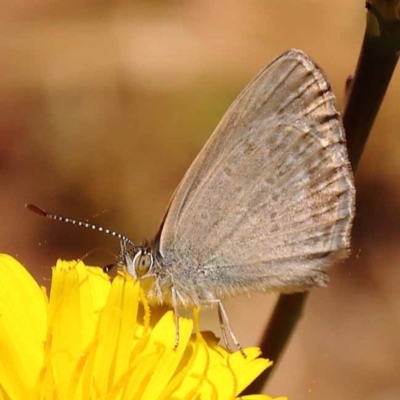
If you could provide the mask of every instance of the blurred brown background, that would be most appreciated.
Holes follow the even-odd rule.
[[[342,105],[345,79],[354,71],[364,31],[365,14],[364,1],[271,1],[251,0],[123,1],[77,0],[66,2],[51,0],[0,2],[0,184],[1,251],[14,255],[30,269],[41,283],[47,284],[51,267],[58,257],[68,259],[78,258],[94,248],[104,249],[90,254],[86,263],[104,265],[112,261],[120,245],[112,238],[39,218],[24,209],[24,203],[33,202],[49,210],[72,217],[86,219],[119,231],[138,241],[153,236],[171,195],[184,173],[229,105],[260,68],[291,46],[306,50],[325,70]],[[273,395],[287,395],[292,399],[371,399],[388,400],[400,398],[400,179],[400,114],[399,110],[400,74],[396,71],[357,174],[358,204],[352,256],[348,263],[332,270],[330,287],[312,292],[305,315],[267,389]],[[276,299],[275,294],[229,301],[228,310],[233,327],[243,345],[256,344]],[[203,326],[217,327],[215,314],[209,313]]]

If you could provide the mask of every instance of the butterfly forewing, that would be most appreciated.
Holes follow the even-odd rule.
[[[288,291],[302,290],[325,282],[324,270],[335,260],[344,255],[349,247],[351,223],[354,213],[354,192],[353,179],[347,156],[343,129],[335,104],[334,96],[321,70],[303,52],[291,50],[275,60],[254,79],[231,106],[211,137],[186,174],[172,200],[160,232],[159,244],[160,262],[165,268],[171,268],[172,279],[196,268],[200,284],[195,285],[197,291],[206,286],[208,296],[220,298],[229,293],[252,289]]]

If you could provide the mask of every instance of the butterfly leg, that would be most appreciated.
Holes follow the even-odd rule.
[[[221,300],[213,300],[208,303],[217,305],[219,321],[223,339],[228,350],[231,351],[230,345],[229,344],[228,335],[237,349],[240,351],[244,358],[246,358],[246,354],[245,354],[230,325],[228,316]]]
[[[232,352],[232,350],[228,339],[226,325],[224,322],[223,312],[222,313],[221,309],[223,310],[223,307],[221,302],[219,302],[217,306],[218,313],[218,317],[223,340],[227,349]],[[220,305],[221,303],[221,307]]]
[[[179,344],[180,335],[179,330],[179,313],[177,299],[177,294],[175,289],[172,285],[171,291],[172,297],[172,304],[175,317],[175,325],[176,329],[175,338],[174,350],[176,350]]]

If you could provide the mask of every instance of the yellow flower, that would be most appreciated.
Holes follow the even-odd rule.
[[[53,271],[50,298],[46,295],[45,289],[40,288],[24,267],[8,255],[0,254],[0,400],[78,400],[193,399],[235,399],[242,390],[264,370],[270,366],[271,362],[260,357],[260,351],[256,348],[245,348],[246,359],[238,352],[232,354],[217,344],[214,337],[201,334],[197,326],[193,335],[193,323],[197,325],[198,318],[196,312],[194,320],[181,318],[179,346],[174,350],[175,326],[173,312],[168,312],[155,322],[150,323],[150,311],[142,294],[139,284],[124,273],[119,273],[113,281],[97,267],[87,267],[81,262],[58,262]],[[265,395],[244,396],[248,400],[272,399]]]

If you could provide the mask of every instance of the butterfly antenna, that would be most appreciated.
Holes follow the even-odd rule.
[[[41,216],[45,217],[49,219],[55,220],[85,228],[99,231],[116,237],[125,243],[129,244],[134,246],[134,242],[127,237],[119,233],[96,225],[81,221],[50,213],[42,209],[35,205],[31,204],[26,204],[25,207],[32,212]]]

